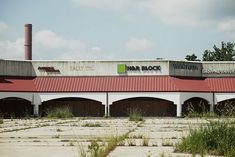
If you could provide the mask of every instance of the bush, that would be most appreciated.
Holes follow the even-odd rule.
[[[69,118],[73,117],[73,115],[69,108],[56,108],[52,110],[51,110],[47,113],[47,117],[50,118]]]
[[[143,117],[141,111],[135,108],[134,109],[130,109],[129,114],[129,121],[143,121]]]
[[[201,154],[202,157],[206,153],[214,155],[223,155],[226,157],[234,157],[235,155],[235,129],[234,122],[225,121],[221,122],[222,121],[213,122],[211,121],[208,125],[197,130],[191,130],[189,135],[187,137],[183,138],[181,142],[177,143],[175,146],[175,151],[182,152],[192,153],[194,155],[197,153]]]

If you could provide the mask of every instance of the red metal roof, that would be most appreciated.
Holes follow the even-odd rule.
[[[210,88],[203,78],[181,78],[171,77],[171,78],[176,86],[179,92],[180,91],[197,92],[207,92],[211,91]]]
[[[120,76],[122,77],[46,77],[48,78],[43,77],[39,77],[35,79],[34,80],[35,86],[38,91],[42,91],[49,92],[58,91],[65,92],[63,91],[72,92],[88,92],[111,91],[164,91],[176,91],[177,89],[174,84],[170,77],[162,76],[158,77],[150,76],[137,77],[137,76],[124,77]]]
[[[0,91],[9,91],[16,92],[20,91],[21,92],[25,92],[36,91],[36,89],[34,84],[32,78],[8,78],[0,77]]]
[[[47,77],[25,78],[14,78],[0,77],[0,91],[11,92],[9,91],[22,92],[79,92],[136,92],[174,92],[231,92],[235,92],[235,78],[208,78],[204,79],[196,78],[180,78],[168,76],[118,76],[120,77],[112,76],[105,76],[90,77]]]
[[[218,92],[235,92],[235,78],[208,78],[205,80],[208,85],[211,89],[211,91]]]

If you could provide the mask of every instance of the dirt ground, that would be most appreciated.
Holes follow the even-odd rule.
[[[197,128],[204,124],[208,123],[208,121],[204,119],[169,118],[145,118],[144,122],[131,122],[126,118],[73,118],[64,120],[58,119],[4,119],[3,124],[0,124],[0,157],[40,157],[44,156],[57,157],[79,157],[81,148],[87,149],[92,140],[96,140],[105,141],[109,136],[123,135],[128,132],[130,132],[127,138],[116,147],[109,155],[109,157],[157,157],[164,154],[167,157],[191,157],[192,154],[174,153],[173,145],[177,142],[181,140],[182,137],[188,134],[189,129]]]

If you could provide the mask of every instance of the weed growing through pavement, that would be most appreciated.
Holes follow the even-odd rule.
[[[52,136],[52,138],[60,138],[60,135],[54,135],[56,136]]]
[[[144,135],[140,134],[132,134],[134,135],[130,135],[129,138],[137,139],[141,139],[144,138]]]
[[[125,140],[118,142],[118,144],[116,145],[121,146],[125,146]]]
[[[57,127],[56,132],[62,132],[64,130],[62,130],[58,128]]]
[[[127,138],[129,133],[133,131],[134,130],[129,130],[126,134],[118,136],[115,136],[107,137],[107,142],[102,145],[98,145],[100,144],[96,141],[98,140],[92,140],[90,144],[88,146],[88,150],[87,153],[81,145],[79,145],[80,155],[82,157],[104,157],[108,156],[109,153],[115,149],[118,144],[119,143]]]
[[[101,127],[101,124],[97,122],[93,123],[89,122],[90,123],[86,123],[81,126],[83,127]]]
[[[173,146],[174,145],[173,142],[172,142],[168,139],[162,139],[162,146]]]
[[[74,143],[70,141],[69,146],[74,146]]]
[[[149,137],[145,137],[141,140],[143,140],[142,143],[143,146],[148,146],[149,144],[150,137],[149,139]]]
[[[135,139],[127,139],[127,142],[129,146],[136,146],[136,142]]]

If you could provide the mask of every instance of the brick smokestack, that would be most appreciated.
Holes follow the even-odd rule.
[[[32,60],[32,24],[25,24],[25,46],[24,44],[25,48],[25,60]]]

